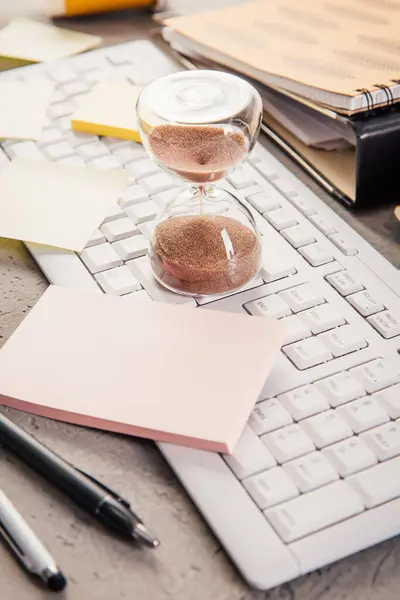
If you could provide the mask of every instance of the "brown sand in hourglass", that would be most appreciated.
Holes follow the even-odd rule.
[[[182,292],[190,294],[220,294],[240,288],[255,276],[259,267],[259,242],[255,234],[247,227],[237,220],[222,216],[197,215],[172,217],[156,226],[153,236],[153,245],[151,257],[154,273],[164,284]]]
[[[225,130],[221,127],[213,126],[200,126],[170,125],[166,124],[155,127],[149,135],[149,142],[151,149],[155,156],[165,167],[169,168],[182,177],[194,183],[205,183],[218,180],[224,177],[226,173],[243,159],[248,150],[245,137],[239,129],[235,131]]]

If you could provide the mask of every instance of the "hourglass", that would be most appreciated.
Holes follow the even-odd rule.
[[[261,241],[254,219],[244,204],[230,192],[214,184],[228,175],[243,161],[254,146],[261,122],[262,106],[260,95],[247,81],[226,73],[205,70],[180,72],[159,79],[148,85],[140,94],[136,107],[141,140],[151,158],[164,170],[188,184],[158,215],[150,244],[149,254],[154,275],[159,282],[169,289],[182,294],[197,295],[220,294],[240,289],[257,274],[260,266]]]

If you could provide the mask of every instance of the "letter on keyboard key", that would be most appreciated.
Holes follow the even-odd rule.
[[[264,251],[262,257],[262,261],[260,274],[265,283],[270,283],[296,273],[296,269],[294,268],[292,259],[280,250],[277,250],[273,248],[268,248],[268,251]]]
[[[312,452],[315,448],[314,444],[311,440],[298,425],[290,425],[274,432],[263,435],[261,439],[268,448],[279,463],[283,463],[308,453]]]
[[[359,282],[347,271],[341,271],[328,276],[326,277],[327,281],[343,296],[347,296],[363,289],[363,285]]]
[[[289,501],[277,507],[267,510],[264,514],[284,541],[288,543],[330,526],[365,510],[363,504],[357,493],[347,483],[339,481]]]
[[[386,361],[382,359],[377,359],[375,360],[350,370],[350,372],[361,384],[367,391],[369,393],[374,393],[399,382],[400,378],[398,371]]]
[[[276,294],[272,294],[272,295],[264,297],[254,301],[245,304],[245,308],[254,316],[266,316],[278,319],[290,315],[291,311],[285,302]]]
[[[122,265],[122,260],[111,245],[108,243],[101,244],[90,247],[84,249],[80,255],[80,257],[90,272],[94,274]]]
[[[380,461],[387,460],[396,456],[400,455],[400,421],[395,422],[390,422],[360,435],[361,439],[369,446]]]
[[[368,317],[368,322],[386,339],[390,339],[396,336],[400,336],[400,318],[396,317],[392,312],[388,311],[384,311],[372,316]]]
[[[336,313],[331,304],[325,303],[324,304],[300,313],[299,316],[311,330],[313,334],[318,334],[338,326],[345,324],[345,319],[337,313]]]
[[[344,236],[339,233],[335,233],[328,237],[345,255],[350,256],[358,254],[357,248],[353,245],[351,241]]]
[[[340,477],[324,455],[320,452],[315,452],[290,462],[284,466],[285,471],[296,485],[300,491],[304,493],[332,482]]]
[[[362,338],[356,328],[351,325],[344,325],[333,330],[322,334],[318,336],[318,339],[323,342],[326,347],[330,350],[335,357],[339,357],[367,346],[366,340]]]
[[[270,222],[273,227],[279,231],[290,227],[298,224],[298,222],[295,214],[292,210],[284,208],[280,208],[269,212],[265,214],[265,218]]]
[[[115,268],[100,273],[94,276],[99,284],[106,293],[120,296],[134,292],[135,292],[141,289],[141,285],[126,265]]]
[[[244,480],[242,483],[262,511],[263,510],[290,499],[299,495],[297,487],[281,467],[277,467]]]
[[[329,409],[329,404],[319,390],[314,386],[309,384],[285,393],[278,397],[282,404],[290,413],[294,419],[298,421]]]
[[[400,384],[387,388],[371,397],[379,403],[387,412],[392,419],[396,419],[400,418]]]
[[[148,250],[148,241],[143,235],[139,234],[128,238],[124,239],[113,244],[114,248],[122,259],[126,261],[142,256],[146,255]]]
[[[330,252],[322,243],[317,242],[303,247],[298,250],[303,256],[312,266],[316,267],[333,261],[334,259],[333,255]]]
[[[362,315],[366,317],[376,313],[384,310],[384,306],[367,290],[363,290],[347,297],[348,302]]]
[[[396,458],[382,464],[380,464],[348,479],[348,483],[353,486],[356,491],[360,494],[366,507],[371,508],[379,505],[394,499],[400,497],[400,458]]]
[[[249,420],[249,425],[258,436],[292,423],[293,419],[287,411],[277,399],[270,399],[258,403],[251,414]]]
[[[265,192],[261,192],[248,196],[247,199],[253,207],[257,210],[262,214],[281,207],[280,206],[281,199],[279,194],[272,186],[268,186],[272,189]]]
[[[316,338],[310,338],[284,347],[283,351],[292,361],[296,365],[298,369],[302,370],[307,369],[330,360],[333,358],[331,352]]]
[[[355,433],[360,433],[389,421],[389,416],[382,406],[372,397],[369,396],[352,402],[338,409],[338,412],[351,427]]]
[[[130,261],[126,263],[136,277],[152,299],[156,301],[160,301],[175,304],[183,304],[196,307],[196,301],[191,297],[177,294],[168,290],[159,284],[154,277],[151,268],[150,263],[147,257],[144,256]]]
[[[310,229],[303,225],[298,225],[285,229],[282,233],[283,237],[295,248],[300,248],[307,245],[312,244],[316,241]]]
[[[304,322],[297,315],[293,315],[288,317],[283,318],[281,322],[284,327],[284,338],[283,345],[290,344],[302,340],[311,336],[311,331]]]
[[[271,454],[266,447],[252,430],[247,425],[245,428],[231,455],[224,455],[224,459],[238,478],[242,479],[276,466],[276,462]]]
[[[297,312],[305,310],[324,303],[324,297],[317,292],[312,285],[308,283],[304,283],[295,287],[280,292],[279,295],[289,306],[293,312]]]
[[[319,381],[315,384],[320,391],[327,399],[332,407],[334,408],[347,402],[360,398],[366,394],[365,390],[358,380],[353,377],[350,373],[344,371],[344,372],[336,374],[328,378]]]
[[[333,410],[330,410],[314,416],[302,422],[301,425],[306,433],[308,434],[318,448],[322,448],[326,446],[342,440],[353,435],[353,433],[350,427],[342,417]]]
[[[346,477],[350,475],[374,465],[377,463],[377,459],[371,449],[358,437],[352,437],[333,445],[323,450],[323,454],[328,458],[341,477]]]

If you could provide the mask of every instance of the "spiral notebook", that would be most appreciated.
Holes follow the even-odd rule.
[[[398,40],[400,25],[400,0],[375,2],[360,0],[328,0],[321,2],[309,0],[259,0],[210,12],[168,19],[164,22],[181,46],[189,45],[192,52],[254,79],[265,85],[274,86],[321,104],[349,114],[393,103],[400,99],[400,46]]]

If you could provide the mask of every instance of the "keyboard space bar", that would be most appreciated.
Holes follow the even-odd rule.
[[[283,543],[231,471],[218,454],[184,448],[170,444],[159,444],[160,449],[208,522],[243,575],[255,588],[264,589],[274,587],[299,575],[299,565],[289,550]]]

